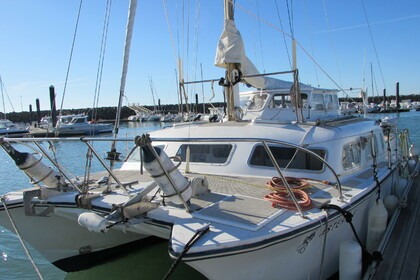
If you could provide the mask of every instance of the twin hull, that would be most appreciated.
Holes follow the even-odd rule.
[[[9,212],[22,238],[45,257],[48,261],[65,271],[73,271],[83,269],[94,265],[96,261],[104,259],[106,254],[110,254],[111,252],[104,253],[108,249],[115,249],[119,246],[132,243],[147,237],[140,234],[111,229],[105,234],[93,233],[82,227],[77,222],[77,217],[85,211],[82,209],[61,207],[55,206],[53,211],[45,216],[25,216],[23,205],[16,206],[8,206]],[[2,225],[11,231],[15,232],[5,211],[1,208],[0,214],[0,218]],[[47,207],[37,207],[36,211],[40,212]]]

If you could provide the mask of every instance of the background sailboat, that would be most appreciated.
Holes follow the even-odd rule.
[[[3,108],[3,112],[2,117],[0,120],[0,136],[3,135],[23,135],[27,133],[28,133],[29,129],[28,127],[25,128],[24,126],[20,125],[20,126],[15,124],[6,118],[6,112],[5,99],[4,95],[7,94],[5,87],[2,80],[1,75],[0,76],[0,87],[2,100]]]

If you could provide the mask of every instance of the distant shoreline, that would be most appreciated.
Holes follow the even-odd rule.
[[[6,117],[13,122],[27,123],[36,121],[38,117],[36,111],[28,112],[30,111],[23,111],[21,112],[15,112],[7,113]],[[95,110],[96,121],[101,122],[114,122],[116,117],[117,107],[100,107]],[[77,114],[84,113],[88,115],[91,120],[93,111],[92,108],[81,108],[79,109],[63,109],[62,114]],[[177,113],[179,109],[179,104],[169,104],[167,105],[161,105],[159,111],[166,113]],[[123,106],[120,115],[121,120],[125,120],[130,116],[135,114],[134,111],[127,106]],[[400,95],[400,101],[409,99],[412,101],[420,101],[420,94],[412,94],[410,95]],[[197,104],[189,104],[191,111],[202,113],[203,103],[199,103]],[[375,97],[368,97],[368,103],[381,103],[383,100],[383,96],[377,96]],[[355,102],[362,102],[362,98],[358,97],[339,98],[340,102],[344,101]],[[45,116],[51,115],[50,110],[41,110],[39,114],[39,119]],[[224,106],[224,102],[216,102],[211,104],[215,107],[220,107]],[[146,105],[142,106],[152,111],[159,106]],[[396,100],[395,94],[390,96],[386,96],[386,101]],[[208,108],[212,106],[205,103],[205,109],[208,114]],[[3,119],[4,114],[0,111],[0,115]]]

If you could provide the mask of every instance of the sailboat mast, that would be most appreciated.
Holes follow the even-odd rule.
[[[304,121],[302,103],[300,90],[297,63],[296,42],[295,38],[293,36],[292,40],[292,44],[293,66],[292,65],[293,69],[292,68],[293,74],[293,81],[294,83],[292,89],[292,93],[291,91],[292,97],[296,100],[294,100],[296,111],[297,122],[301,123]]]
[[[232,121],[236,120],[235,113],[235,86],[237,91],[239,87],[234,85],[234,81],[236,81],[238,77],[239,73],[238,64],[229,62],[227,64],[226,77],[225,77],[227,84],[225,84],[225,92],[227,103],[227,113],[228,121]],[[225,21],[230,20],[234,21],[234,0],[224,0],[224,17]]]
[[[128,69],[129,56],[133,29],[136,10],[137,4],[137,0],[130,0],[128,18],[126,32],[125,49],[124,47],[123,61],[122,74],[121,78],[119,99],[116,116],[113,137],[117,138],[119,130],[120,122],[120,118],[122,105],[122,101],[124,96],[125,89],[126,77]],[[107,159],[110,160],[111,171],[114,165],[114,161],[118,161],[120,153],[116,152],[116,141],[113,141],[111,147],[111,151],[107,152]],[[108,182],[108,188],[110,187],[111,179]]]
[[[116,138],[119,132],[120,120],[122,105],[125,89],[126,79],[128,68],[130,49],[134,23],[136,11],[137,4],[137,0],[130,0],[128,19],[126,31],[126,36],[124,52],[123,57],[123,63],[121,80],[120,85],[119,99],[116,116],[114,130],[114,138]]]
[[[5,120],[6,118],[6,109],[5,107],[4,92],[3,90],[4,88],[1,76],[0,77],[0,89],[2,97],[3,112],[4,118]]]

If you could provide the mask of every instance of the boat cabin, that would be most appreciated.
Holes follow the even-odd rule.
[[[240,106],[243,112],[243,120],[260,120],[286,122],[292,122],[297,120],[296,103],[290,93],[290,89],[275,90],[253,91],[240,93]],[[338,96],[336,90],[320,89],[308,87],[301,89],[301,104],[303,119],[305,121],[312,121],[335,118],[340,116]]]
[[[153,145],[158,146],[166,152],[176,162],[180,162],[180,169],[185,170],[188,162],[189,169],[194,173],[207,173],[210,168],[214,174],[226,175],[245,174],[257,177],[272,176],[277,173],[273,164],[263,145],[262,140],[267,143],[277,163],[281,169],[287,170],[287,176],[301,176],[303,172],[321,180],[332,180],[331,174],[319,157],[328,162],[342,178],[371,168],[373,158],[372,154],[376,155],[375,159],[378,164],[387,165],[389,156],[385,145],[386,139],[382,128],[372,120],[359,118],[351,120],[341,121],[348,123],[338,125],[334,123],[315,125],[291,123],[253,122],[232,122],[218,123],[217,128],[215,123],[209,123],[182,125],[178,125],[151,133]],[[135,149],[121,169],[140,169],[140,151]],[[266,94],[264,103],[268,103],[271,94]],[[181,135],[189,135],[188,140]],[[305,152],[302,148],[311,152]]]

